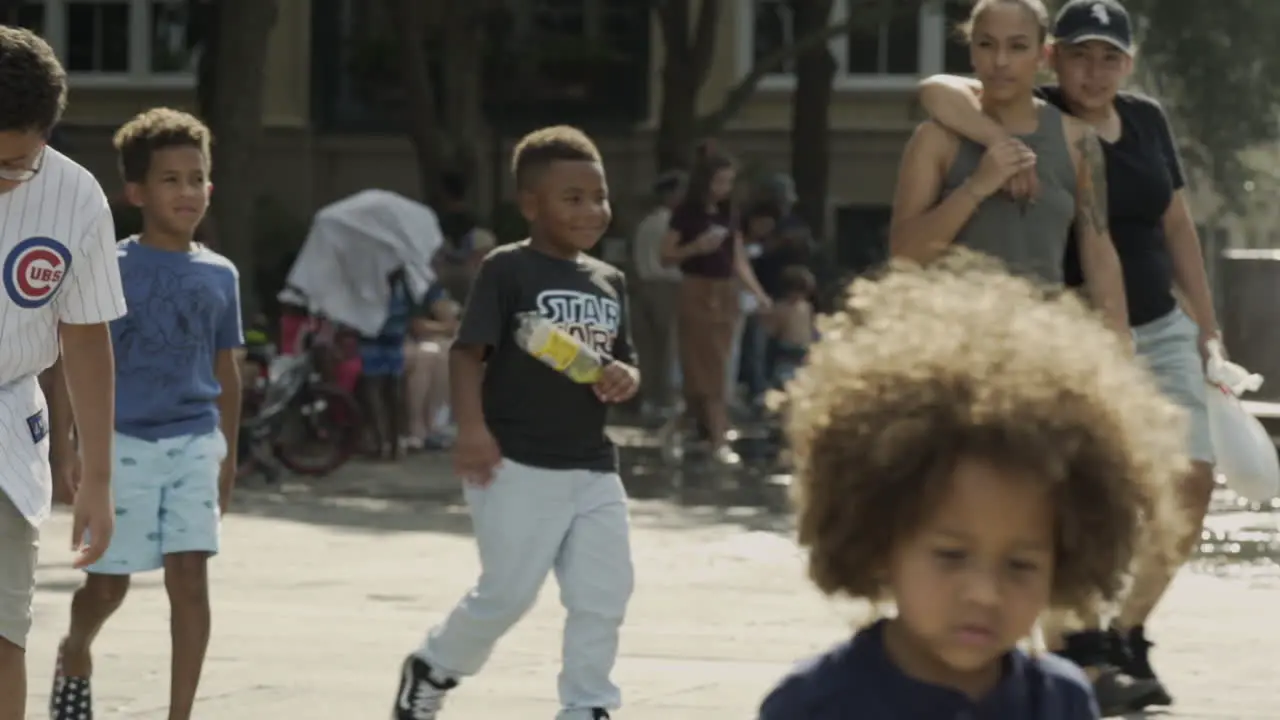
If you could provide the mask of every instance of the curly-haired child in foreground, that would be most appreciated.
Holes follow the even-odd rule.
[[[1029,636],[1038,617],[1050,608],[1087,612],[1116,599],[1136,553],[1172,560],[1178,531],[1171,490],[1186,470],[1181,417],[1109,332],[1072,295],[1051,296],[967,253],[928,268],[896,267],[880,280],[854,283],[844,312],[828,321],[790,391],[789,435],[795,452],[799,542],[809,550],[809,576],[823,593],[896,604],[896,617],[876,623],[785,679],[762,704],[761,720],[990,717],[1072,720],[1099,716],[1089,683],[1078,668],[1055,656],[1027,656],[1015,646]]]

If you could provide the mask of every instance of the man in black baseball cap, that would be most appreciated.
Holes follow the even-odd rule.
[[[1053,36],[1058,43],[1073,45],[1095,40],[1110,44],[1129,55],[1133,54],[1132,22],[1129,13],[1120,3],[1113,0],[1070,0],[1061,9],[1056,17],[1053,28]]]

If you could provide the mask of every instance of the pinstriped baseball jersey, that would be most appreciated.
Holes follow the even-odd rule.
[[[114,225],[106,196],[92,173],[52,148],[45,149],[37,175],[0,197],[0,322],[0,488],[34,526],[49,515],[51,500],[47,403],[36,377],[58,359],[58,324],[92,324],[108,322],[123,315],[125,310],[117,257]]]

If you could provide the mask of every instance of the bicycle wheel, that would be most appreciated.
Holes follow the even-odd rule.
[[[305,387],[286,412],[274,444],[274,454],[281,464],[295,474],[314,477],[323,477],[338,469],[350,459],[357,447],[361,425],[359,406],[351,395],[331,384]]]

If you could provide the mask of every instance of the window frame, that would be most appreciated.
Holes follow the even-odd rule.
[[[847,35],[840,35],[830,40],[829,47],[837,63],[837,70],[833,85],[836,90],[845,91],[868,90],[893,90],[914,91],[920,79],[942,72],[947,32],[942,0],[927,0],[919,7],[918,44],[918,71],[914,74],[867,74],[847,72]],[[754,64],[755,10],[756,0],[742,3],[736,17],[737,31],[736,61],[739,79],[746,77]],[[785,72],[768,75],[761,79],[759,89],[781,91],[795,90],[795,74]],[[840,23],[847,17],[853,0],[837,0],[833,5],[831,23]]]
[[[70,2],[83,2],[107,4],[124,3],[129,6],[129,68],[128,72],[68,71],[68,83],[75,88],[129,89],[143,88],[158,89],[194,89],[198,83],[195,71],[175,72],[154,72],[150,70],[152,42],[152,0],[26,0],[28,4],[44,5],[44,35],[65,67],[67,60],[67,7]],[[184,0],[159,0],[163,2],[180,3]]]

